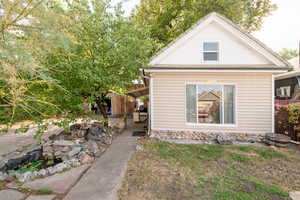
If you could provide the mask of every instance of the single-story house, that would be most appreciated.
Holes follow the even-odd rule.
[[[269,48],[222,15],[215,13],[211,13],[202,19],[155,55],[151,60],[148,66],[142,69],[143,75],[149,80],[150,100],[150,111],[149,132],[150,136],[165,139],[175,139],[179,138],[192,139],[211,139],[221,135],[229,135],[239,140],[259,140],[267,133],[274,132],[274,75],[286,72],[291,69],[290,64]],[[204,94],[206,104],[200,99]]]
[[[281,100],[283,99],[288,100],[300,100],[300,63],[299,56],[289,60],[289,61],[293,67],[293,71],[281,74],[276,76],[275,79],[275,93],[276,99]]]

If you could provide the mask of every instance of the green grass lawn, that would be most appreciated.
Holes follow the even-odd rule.
[[[139,141],[146,148],[142,151],[137,151],[129,163],[125,179],[119,193],[120,199],[129,200],[138,200],[147,199],[151,200],[168,199],[175,199],[177,200],[190,199],[235,200],[279,200],[290,199],[288,192],[294,190],[300,190],[300,153],[283,149],[274,149],[270,147],[238,146],[206,145],[196,145],[174,144],[152,140]]]

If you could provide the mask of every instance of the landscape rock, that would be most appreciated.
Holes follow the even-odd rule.
[[[70,166],[73,167],[77,167],[81,166],[81,164],[79,160],[78,159],[74,160],[76,161],[70,162]]]
[[[64,162],[62,163],[60,163],[54,166],[54,168],[57,174],[58,173],[62,172],[66,169],[67,169],[71,167],[70,165]]]
[[[53,145],[60,146],[73,146],[74,144],[74,142],[67,140],[55,140],[53,143]]]
[[[42,169],[37,172],[39,172],[39,176],[44,177],[48,175],[49,174],[48,170],[44,169]]]
[[[222,135],[218,135],[220,136],[217,136],[217,141],[219,144],[226,145],[232,145],[233,143],[233,139],[231,137]]]
[[[54,167],[49,167],[46,169],[49,175],[52,175],[56,173],[56,171]]]
[[[0,182],[3,181],[4,181],[8,178],[8,174],[6,173],[0,172]]]
[[[87,148],[91,153],[96,154],[99,152],[99,148],[97,142],[93,141],[94,140],[89,140],[87,143]]]
[[[15,175],[19,182],[26,182],[35,178],[35,174],[34,176],[33,172],[24,172],[26,173],[17,174]]]
[[[75,147],[68,153],[68,157],[71,158],[78,154],[81,150],[83,148],[79,147]]]
[[[86,164],[91,163],[95,160],[95,158],[86,153],[84,153],[80,155],[79,159],[82,164]]]
[[[70,127],[70,131],[61,130],[57,133],[46,138],[43,138],[41,146],[18,157],[1,162],[0,169],[3,173],[0,173],[0,180],[6,180],[8,176],[4,173],[8,170],[16,170],[25,164],[43,159],[46,160],[53,160],[55,165],[38,171],[33,171],[20,174],[9,174],[8,177],[16,178],[21,182],[26,182],[30,180],[60,173],[67,169],[74,167],[77,167],[83,164],[91,163],[104,152],[112,141],[112,129],[106,128],[100,123],[96,122],[90,124],[85,123],[81,124],[75,124]]]
[[[97,137],[101,136],[105,133],[103,127],[102,128],[101,124],[95,123],[88,129],[88,133],[87,131],[88,135],[98,136]]]
[[[72,132],[78,130],[80,130],[82,127],[82,125],[77,123],[70,126],[70,131]]]
[[[38,190],[47,188],[47,189],[51,190],[56,193],[63,194],[67,192],[76,182],[81,175],[88,169],[89,165],[84,165],[79,167],[71,169],[65,172],[58,174],[53,175],[42,179],[37,179],[30,182],[25,183],[22,187],[27,188],[29,188],[33,190]]]

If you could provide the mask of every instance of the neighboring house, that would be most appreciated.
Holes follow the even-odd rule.
[[[144,77],[148,77],[150,90],[150,133],[151,137],[168,138],[209,139],[221,134],[226,134],[236,137],[236,139],[257,140],[261,139],[265,133],[274,132],[274,75],[286,72],[291,69],[290,64],[260,42],[242,30],[225,17],[214,12],[205,17],[167,46],[151,59],[149,67],[143,69]],[[201,99],[204,93],[205,103]]]
[[[281,100],[279,99],[292,100],[300,100],[300,67],[299,56],[289,60],[289,61],[293,67],[293,71],[281,74],[276,76],[275,79],[275,91],[276,99]]]

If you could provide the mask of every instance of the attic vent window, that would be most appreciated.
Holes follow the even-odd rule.
[[[219,43],[217,42],[204,42],[203,45],[203,60],[206,61],[218,61],[219,59]]]

